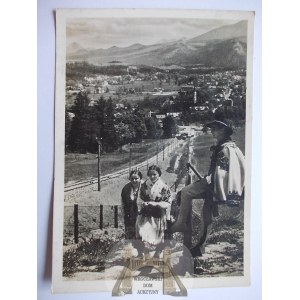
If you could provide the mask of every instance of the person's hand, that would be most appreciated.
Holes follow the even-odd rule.
[[[205,178],[207,183],[210,184],[211,184],[211,175],[207,175]]]

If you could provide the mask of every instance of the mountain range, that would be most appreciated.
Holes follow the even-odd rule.
[[[127,47],[120,47],[114,46],[107,49],[86,49],[81,47],[79,43],[70,44],[67,48],[67,61],[85,61],[97,65],[103,65],[108,64],[113,61],[117,61],[124,64],[160,66],[163,65],[176,65],[199,64],[212,67],[244,67],[246,64],[247,42],[247,21],[241,21],[235,24],[223,26],[212,30],[206,33],[190,39],[181,38],[175,41],[162,41],[159,43],[151,45],[144,45],[137,43]]]

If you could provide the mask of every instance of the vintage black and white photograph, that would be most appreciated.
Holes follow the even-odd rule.
[[[186,289],[196,287],[239,286],[250,284],[250,255],[251,161],[253,26],[254,14],[249,12],[119,9],[69,10],[59,9],[56,14],[57,33],[56,40],[56,79],[54,227],[53,292],[111,291],[113,296],[129,294],[157,294],[186,296]]]

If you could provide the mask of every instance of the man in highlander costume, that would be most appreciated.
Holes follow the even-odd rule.
[[[242,152],[231,139],[233,131],[229,125],[217,120],[205,125],[210,128],[213,136],[216,141],[216,145],[211,147],[212,155],[208,175],[182,189],[177,196],[181,198],[179,211],[177,219],[169,231],[174,232],[186,232],[188,229],[186,224],[188,215],[190,211],[193,199],[205,199],[204,202],[201,222],[200,243],[190,250],[193,256],[201,255],[200,247],[204,244],[208,233],[208,230],[212,222],[212,217],[218,217],[218,204],[226,204],[229,206],[238,206],[244,195],[245,167],[245,160]]]

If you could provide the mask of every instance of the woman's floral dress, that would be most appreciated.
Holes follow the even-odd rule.
[[[141,202],[138,218],[137,216],[136,228],[137,238],[140,238],[144,241],[155,245],[164,241],[164,232],[167,228],[167,221],[170,217],[171,201],[171,192],[168,186],[159,178],[154,184],[149,179],[144,182],[141,186],[140,193],[140,198]],[[155,205],[149,204],[149,202],[155,202]]]

